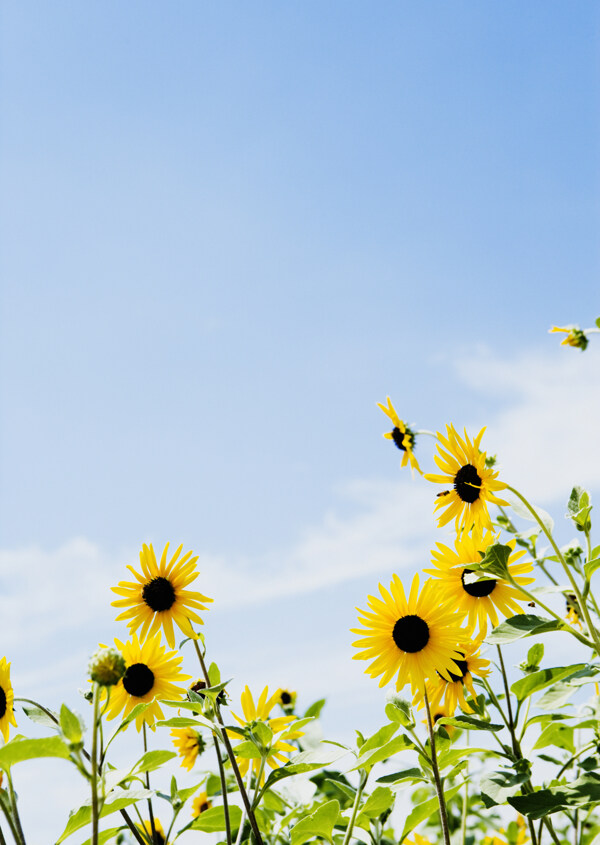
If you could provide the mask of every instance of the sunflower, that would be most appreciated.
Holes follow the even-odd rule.
[[[154,816],[154,827],[156,835],[156,841],[152,837],[152,826],[150,821],[144,821],[142,825],[138,824],[136,826],[141,832],[151,845],[167,845],[164,829],[160,821]]]
[[[491,528],[491,522],[487,507],[488,501],[498,505],[507,505],[507,502],[497,497],[494,492],[506,488],[506,484],[497,480],[498,472],[486,467],[486,453],[480,451],[479,445],[485,429],[484,427],[472,442],[465,431],[463,441],[452,425],[447,425],[447,437],[437,432],[439,454],[433,459],[445,475],[425,474],[425,479],[436,483],[440,483],[453,488],[438,494],[435,510],[446,508],[446,512],[439,517],[438,525],[442,527],[454,518],[457,531],[464,527],[470,529],[471,525]]]
[[[434,677],[438,673],[449,680],[452,673],[457,673],[460,654],[456,647],[463,634],[456,616],[447,606],[441,606],[438,593],[431,579],[427,579],[419,595],[419,577],[417,573],[413,579],[408,601],[398,575],[393,576],[389,592],[380,583],[379,590],[382,598],[368,596],[369,611],[359,610],[359,621],[365,628],[351,629],[353,633],[364,635],[352,645],[362,649],[353,659],[369,660],[375,658],[366,671],[371,677],[382,676],[378,686],[383,687],[396,675],[396,690],[400,691],[409,681],[413,693],[423,689],[426,679]]]
[[[440,714],[438,718],[444,715],[453,716],[458,705],[465,713],[472,713],[473,709],[468,705],[465,696],[465,688],[472,697],[476,699],[476,692],[473,685],[473,675],[480,677],[487,677],[490,673],[490,661],[479,657],[480,642],[461,642],[458,647],[461,657],[457,662],[458,673],[451,672],[449,682],[440,676],[428,682],[427,689],[432,715]],[[422,698],[416,702],[420,708],[424,702]]]
[[[561,345],[567,345],[575,348],[579,348],[583,351],[587,348],[589,341],[584,331],[577,326],[571,325],[572,326],[560,327],[554,326],[549,331],[549,333],[565,333],[567,336],[561,341]]]
[[[178,753],[182,758],[181,766],[191,771],[196,760],[205,750],[206,744],[202,736],[196,731],[191,728],[187,727],[179,729],[175,728],[171,730],[171,736],[175,747]]]
[[[412,839],[405,839],[405,845],[433,845],[433,843],[427,838],[414,831]]]
[[[203,625],[203,621],[195,611],[208,609],[202,603],[214,601],[198,592],[184,590],[199,574],[194,566],[199,558],[189,551],[178,561],[183,546],[181,544],[167,563],[168,542],[158,565],[152,544],[143,546],[140,556],[140,573],[131,566],[127,566],[138,581],[134,582],[123,581],[111,590],[124,598],[113,601],[112,606],[128,608],[116,617],[117,621],[126,620],[132,634],[141,626],[140,640],[157,632],[162,625],[170,648],[175,648],[174,621],[187,637],[197,638],[190,621]]]
[[[5,656],[0,661],[0,730],[6,743],[8,741],[10,724],[17,728],[13,707],[14,697],[13,688],[10,679],[10,663],[7,663]]]
[[[455,540],[455,552],[444,544],[436,543],[437,549],[431,551],[433,568],[423,570],[434,577],[444,603],[454,608],[463,618],[467,616],[467,626],[470,636],[478,623],[478,638],[484,638],[487,632],[488,617],[494,627],[499,623],[498,610],[505,617],[524,613],[517,601],[528,601],[517,588],[501,578],[492,578],[470,582],[467,577],[472,571],[468,564],[480,562],[488,547],[497,540],[491,531],[474,530],[470,536],[465,532]],[[508,570],[517,584],[524,586],[533,583],[534,579],[525,575],[533,570],[533,564],[528,561],[517,563],[526,551],[514,551],[515,539],[506,543],[513,551],[508,560]]]
[[[198,817],[199,815],[212,807],[212,803],[208,797],[207,793],[205,791],[200,793],[193,799],[191,815],[194,818]]]
[[[284,711],[289,712],[293,711],[297,696],[297,692],[285,689],[278,689],[278,702]]]
[[[508,829],[500,828],[499,832],[504,838],[497,836],[486,836],[483,840],[483,845],[523,845],[531,841],[529,835],[527,827],[527,823],[522,815],[518,814],[516,822],[514,821],[508,825]]]
[[[383,411],[393,424],[395,428],[390,432],[384,433],[384,438],[393,441],[399,450],[404,452],[402,457],[401,468],[403,468],[410,462],[411,470],[414,472],[415,467],[420,474],[421,471],[413,452],[415,441],[415,434],[399,417],[388,396],[387,398],[387,407],[381,403],[377,403],[379,408]]]
[[[156,699],[179,699],[184,697],[186,691],[184,687],[178,685],[191,677],[181,673],[180,665],[183,658],[174,651],[167,652],[165,646],[161,645],[159,633],[149,638],[141,645],[136,633],[126,644],[115,639],[115,644],[124,657],[127,667],[124,676],[112,689],[107,714],[108,719],[116,718],[123,710],[125,718],[137,704],[144,702],[152,702],[151,706],[135,718],[136,726],[139,732],[145,721],[153,730],[156,718],[163,718],[163,713]]]
[[[240,726],[252,728],[252,723],[258,721],[264,722],[275,735],[289,727],[284,739],[280,739],[271,745],[267,752],[266,763],[272,768],[279,768],[279,762],[286,763],[288,759],[283,752],[292,752],[297,749],[287,741],[303,736],[303,732],[293,730],[290,724],[297,718],[292,715],[287,715],[273,718],[269,718],[270,712],[279,700],[279,689],[269,698],[268,686],[264,688],[255,704],[252,694],[247,685],[241,695],[241,703],[244,719],[233,713],[233,715]],[[261,769],[261,761],[258,757],[251,760],[247,758],[236,758],[241,775],[245,776],[251,763],[256,776]],[[239,733],[234,729],[230,727],[229,731]]]

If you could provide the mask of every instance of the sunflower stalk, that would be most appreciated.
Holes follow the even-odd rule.
[[[154,818],[152,799],[148,798],[148,804],[149,818],[151,830],[152,841],[153,845],[159,845],[159,841]],[[148,750],[146,722],[144,720],[143,725],[143,741],[144,753],[146,754]],[[150,780],[149,773],[147,770],[145,773],[146,786],[149,791],[150,789]]]
[[[240,793],[249,822],[256,840],[257,845],[264,845],[254,813],[252,809],[248,795],[236,761],[234,752],[225,729],[225,724],[220,709],[219,702],[215,698],[214,705],[214,709],[217,720],[222,729],[223,742],[225,746]],[[202,653],[198,645],[197,639],[192,639],[194,646],[207,687],[211,685],[210,679]]]
[[[434,784],[438,800],[444,845],[450,845],[450,838],[447,811],[442,782],[437,761],[437,757],[434,732],[429,701],[426,688],[424,691],[424,700],[427,719],[427,725],[431,748],[431,760]]]
[[[10,768],[6,772],[7,777],[9,798],[14,824],[19,837],[18,842],[22,845],[26,845],[26,842],[20,818],[18,811],[16,794],[15,793]]]
[[[369,776],[369,771],[365,769],[360,771],[360,778],[353,804],[352,812],[342,845],[349,845],[352,833],[355,825],[361,798]]]
[[[14,840],[17,845],[22,845],[22,841],[21,839],[13,817],[12,808],[9,800],[8,793],[4,790],[0,790],[0,806],[6,818],[8,826],[9,827]]]
[[[223,763],[221,757],[221,752],[220,745],[216,737],[214,737],[214,745],[218,762],[219,774],[220,778],[226,829],[226,837],[227,845],[232,845],[232,841],[231,824],[229,816],[228,795],[226,778]]]
[[[99,708],[100,686],[97,682],[93,682],[93,715],[92,738],[91,769],[91,789],[92,837],[92,845],[98,845],[99,806],[98,797],[98,748]]]

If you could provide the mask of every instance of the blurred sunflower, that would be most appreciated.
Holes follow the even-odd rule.
[[[281,707],[287,712],[292,711],[295,705],[297,694],[295,691],[291,691],[286,689],[278,689],[278,702]]]
[[[0,661],[0,731],[2,734],[5,742],[8,742],[10,725],[17,726],[14,714],[13,701],[14,703],[14,693],[10,678],[10,662],[8,664],[5,656]]]
[[[438,454],[433,458],[444,474],[425,474],[425,479],[435,483],[440,483],[453,488],[439,494],[434,510],[445,508],[445,513],[439,516],[438,525],[442,527],[454,518],[457,531],[464,527],[469,530],[473,524],[477,527],[492,527],[487,502],[502,505],[509,504],[495,495],[495,491],[506,488],[506,484],[497,480],[498,472],[486,467],[486,453],[480,451],[479,447],[485,428],[483,428],[472,442],[465,431],[463,440],[457,433],[453,425],[447,425],[447,438],[438,432]]]
[[[467,577],[474,571],[468,565],[480,562],[488,547],[497,540],[491,531],[474,529],[471,535],[464,532],[455,540],[455,552],[444,544],[436,543],[437,550],[431,550],[433,567],[423,571],[434,577],[444,603],[452,607],[463,617],[467,616],[467,626],[471,636],[478,624],[477,638],[482,639],[487,633],[488,617],[494,627],[499,624],[498,610],[505,618],[524,612],[518,602],[528,601],[517,588],[501,578],[492,578],[470,582]],[[508,560],[508,570],[517,584],[525,586],[533,582],[534,578],[525,576],[534,569],[531,561],[517,562],[526,554],[524,550],[514,551],[515,539],[506,543],[513,551]]]
[[[577,326],[573,325],[563,327],[559,327],[555,326],[550,329],[548,333],[565,333],[567,336],[561,341],[561,345],[567,345],[575,348],[579,348],[583,351],[587,348],[589,341],[584,331]]]
[[[199,817],[199,815],[212,807],[212,803],[208,797],[207,793],[203,791],[193,798],[191,814],[193,818]]]
[[[206,748],[206,743],[202,736],[191,727],[179,728],[172,729],[170,733],[174,745],[178,753],[182,758],[181,766],[190,771],[193,767],[197,758],[203,753]]]
[[[379,686],[384,686],[397,674],[395,690],[399,691],[410,682],[412,693],[423,689],[426,679],[435,677],[437,673],[450,681],[451,674],[459,671],[457,663],[461,656],[456,645],[465,633],[459,628],[459,620],[451,608],[441,605],[439,591],[432,580],[428,578],[419,595],[419,577],[417,573],[413,579],[408,600],[401,582],[397,575],[393,576],[389,592],[380,583],[379,590],[382,598],[368,596],[369,611],[359,610],[359,621],[365,628],[351,629],[353,633],[364,635],[352,645],[362,649],[353,659],[366,660],[375,659],[365,672],[373,678],[382,674]]]
[[[383,437],[388,440],[392,440],[397,447],[404,453],[402,457],[401,468],[403,468],[410,462],[411,470],[421,472],[419,465],[413,451],[415,443],[415,434],[399,417],[391,402],[390,397],[387,397],[387,406],[377,402],[379,407],[390,420],[395,428],[390,432],[384,433]]]
[[[179,546],[167,563],[168,544],[167,542],[158,565],[152,544],[143,546],[140,556],[140,573],[131,566],[127,566],[137,580],[133,582],[122,581],[111,590],[124,598],[112,601],[112,606],[128,608],[116,617],[117,621],[126,620],[132,634],[141,626],[140,640],[157,632],[162,627],[170,648],[175,648],[174,622],[187,637],[198,638],[190,623],[204,624],[202,619],[195,610],[206,610],[204,603],[214,601],[198,592],[190,591],[185,589],[199,574],[195,567],[199,556],[192,557],[193,552],[189,551],[179,560],[183,545]]]
[[[465,713],[472,713],[473,709],[468,705],[465,695],[465,689],[472,697],[476,699],[476,692],[473,685],[473,675],[483,678],[490,674],[490,661],[479,657],[480,642],[461,642],[458,647],[462,659],[457,660],[458,672],[451,672],[449,682],[440,676],[427,683],[427,690],[432,715],[439,713],[443,715],[453,716],[458,705]],[[420,708],[424,705],[424,700],[422,696],[417,703]]]
[[[163,719],[163,713],[156,699],[183,699],[186,689],[180,685],[192,676],[182,674],[180,666],[183,658],[174,651],[166,652],[166,647],[161,645],[160,634],[148,638],[142,645],[135,633],[132,639],[125,644],[115,638],[116,646],[122,654],[127,667],[123,678],[113,687],[107,711],[107,719],[113,719],[123,712],[123,717],[127,716],[138,703],[145,702],[153,702],[151,706],[135,718],[137,731],[141,731],[144,722],[153,729],[156,718]]]
[[[280,763],[286,763],[288,759],[284,754],[298,750],[286,740],[298,739],[304,733],[300,731],[294,731],[291,723],[297,718],[292,715],[269,718],[270,713],[279,700],[279,690],[269,697],[268,686],[264,688],[255,704],[251,691],[247,685],[241,695],[241,703],[244,719],[232,712],[234,717],[240,726],[252,728],[253,723],[259,721],[265,723],[270,729],[274,735],[288,728],[284,736],[273,743],[267,751],[266,763],[272,768],[278,768]],[[256,776],[261,769],[261,760],[257,748],[257,757],[252,759],[236,757],[241,775],[245,776],[251,763]],[[236,733],[243,733],[233,728],[228,728],[229,732]],[[264,773],[261,782],[264,778]]]
[[[150,821],[144,821],[142,825],[138,824],[136,825],[138,829],[147,840],[150,845],[167,845],[164,829],[159,819],[155,817],[154,820],[154,827],[156,835],[156,840],[153,840],[152,835],[152,826]]]

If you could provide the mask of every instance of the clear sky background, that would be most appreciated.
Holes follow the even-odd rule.
[[[0,15],[2,46],[2,402],[0,518],[0,650],[13,662],[14,686],[55,706],[65,699],[80,707],[75,688],[84,684],[86,659],[98,642],[125,633],[113,620],[109,589],[135,561],[142,542],[183,544],[201,554],[201,589],[216,599],[206,619],[209,650],[236,686],[286,685],[299,689],[304,706],[324,694],[330,701],[325,729],[335,738],[378,725],[382,696],[349,656],[354,607],[396,570],[408,578],[427,561],[431,542],[443,538],[430,513],[436,489],[399,471],[399,453],[381,437],[387,422],[374,404],[390,394],[402,418],[426,428],[489,425],[483,445],[498,454],[504,475],[561,517],[572,483],[600,488],[599,344],[582,356],[545,333],[553,323],[591,325],[600,312],[599,8],[594,3],[356,2],[19,2],[4,2]],[[431,466],[430,441],[416,446],[425,467]]]

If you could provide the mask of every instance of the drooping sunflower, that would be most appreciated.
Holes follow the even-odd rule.
[[[144,821],[142,826],[141,824],[136,825],[138,829],[151,845],[167,845],[167,843],[164,829],[159,819],[154,816],[154,827],[156,834],[156,844],[152,837],[152,826],[149,820]]]
[[[139,732],[144,722],[154,730],[155,719],[163,719],[163,713],[156,699],[166,699],[175,700],[184,698],[186,688],[178,685],[187,680],[192,676],[182,674],[180,666],[183,658],[174,651],[167,652],[165,646],[161,644],[159,633],[149,638],[141,644],[136,634],[125,644],[115,638],[115,644],[124,657],[127,667],[124,676],[112,689],[106,717],[111,720],[122,713],[125,718],[140,702],[153,702],[149,708],[136,717],[136,727]]]
[[[4,741],[7,742],[9,737],[9,727],[12,723],[13,727],[17,727],[13,709],[14,697],[14,693],[10,678],[10,665],[7,661],[5,656],[0,661],[0,731],[4,737]]]
[[[179,546],[167,563],[168,544],[167,542],[158,565],[152,544],[144,544],[140,553],[140,573],[131,566],[127,566],[137,580],[133,582],[122,581],[111,590],[124,598],[112,601],[112,606],[128,608],[116,617],[117,621],[126,620],[131,634],[141,626],[140,640],[144,640],[147,635],[152,635],[162,627],[170,647],[175,648],[174,622],[187,637],[198,638],[190,623],[204,624],[202,619],[195,610],[206,610],[204,603],[214,601],[202,594],[184,589],[200,574],[196,569],[197,558],[191,550],[179,559],[183,545]]]
[[[379,686],[384,686],[396,675],[396,690],[400,691],[409,682],[413,693],[423,689],[426,679],[435,677],[437,673],[448,679],[459,671],[457,662],[461,657],[456,645],[465,636],[459,625],[459,620],[448,606],[441,606],[439,594],[432,580],[428,578],[419,594],[419,575],[414,575],[408,600],[398,575],[394,575],[388,592],[380,583],[379,588],[381,599],[373,596],[368,597],[369,611],[359,609],[359,622],[365,627],[350,630],[363,636],[352,645],[362,649],[353,659],[366,660],[375,659],[365,671],[373,678],[382,675]]]
[[[203,791],[193,798],[191,814],[194,819],[204,812],[212,807],[212,801],[208,797],[207,793]]]
[[[180,728],[173,728],[170,733],[177,752],[182,758],[181,766],[191,771],[196,760],[206,749],[206,744],[202,736],[191,727]]]
[[[300,731],[294,731],[291,723],[297,718],[292,715],[287,715],[269,718],[272,709],[279,702],[279,690],[269,697],[268,686],[264,688],[255,704],[252,694],[247,684],[241,696],[241,703],[244,719],[231,712],[239,725],[243,727],[252,727],[252,722],[261,721],[268,725],[274,735],[289,727],[284,736],[271,745],[265,762],[272,768],[278,768],[280,763],[285,763],[288,759],[284,754],[298,750],[286,740],[296,739],[304,734]],[[257,757],[252,759],[236,757],[241,775],[245,776],[251,763],[256,776],[260,770],[261,764],[260,756],[257,749]],[[233,728],[229,728],[230,732],[239,733]],[[261,780],[261,783],[264,779],[264,771]]]
[[[453,425],[447,425],[447,436],[437,433],[438,442],[437,446],[438,454],[433,458],[444,474],[424,474],[426,480],[452,487],[439,494],[434,510],[446,509],[437,522],[440,528],[455,518],[456,531],[464,527],[470,529],[472,525],[491,528],[491,521],[488,510],[488,502],[500,505],[509,504],[495,495],[496,491],[506,488],[506,484],[497,480],[498,472],[486,467],[486,453],[480,451],[479,446],[485,429],[484,427],[472,441],[464,431],[464,439],[458,435]]]
[[[584,331],[577,326],[571,324],[570,326],[562,327],[553,326],[549,331],[549,333],[565,333],[566,337],[561,341],[561,345],[567,345],[575,348],[579,348],[583,351],[587,348],[589,341]]]
[[[479,657],[480,642],[467,641],[459,644],[458,648],[462,658],[457,661],[458,673],[451,672],[449,681],[440,676],[429,681],[427,685],[427,690],[432,714],[439,713],[444,715],[453,716],[458,705],[465,713],[473,713],[473,708],[468,705],[465,695],[465,689],[472,697],[476,699],[476,692],[473,685],[473,675],[480,677],[487,677],[490,673],[490,661]],[[421,707],[425,701],[421,697],[417,705]]]
[[[455,540],[455,551],[440,543],[436,543],[437,549],[431,551],[433,568],[423,570],[435,578],[441,600],[467,619],[468,634],[472,636],[478,624],[477,638],[482,639],[487,634],[488,618],[494,627],[499,624],[498,610],[505,617],[525,612],[518,603],[528,600],[519,591],[503,578],[492,578],[470,582],[466,577],[473,572],[468,564],[479,563],[487,548],[497,540],[490,530],[483,531],[475,530],[470,535],[464,532]],[[533,565],[531,561],[517,562],[526,554],[524,550],[514,551],[515,539],[507,543],[513,550],[508,560],[508,569],[516,583],[525,586],[533,582],[535,578],[527,577],[527,573],[532,571]]]
[[[410,462],[411,470],[421,472],[419,465],[413,451],[415,443],[415,434],[399,417],[395,409],[392,404],[390,397],[387,397],[387,406],[377,402],[379,407],[390,420],[394,427],[392,431],[384,433],[383,437],[388,440],[392,440],[397,447],[404,453],[402,457],[401,468],[403,468]]]

